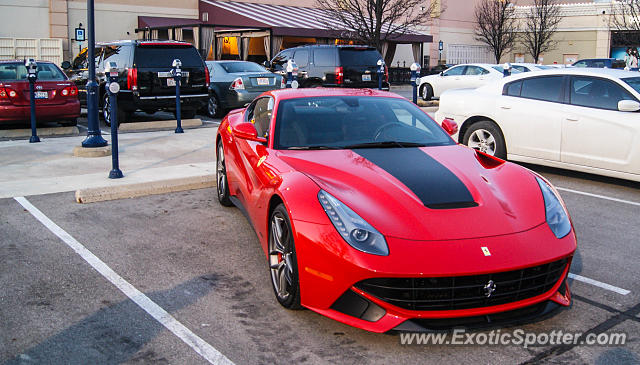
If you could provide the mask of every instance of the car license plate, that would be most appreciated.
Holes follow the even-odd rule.
[[[167,78],[167,86],[176,86],[176,81],[172,78]]]
[[[48,92],[44,91],[36,91],[35,94],[35,99],[48,99]]]
[[[371,75],[369,74],[363,74],[362,77],[362,81],[371,81]]]
[[[260,85],[269,85],[269,79],[267,78],[257,78],[257,84]]]

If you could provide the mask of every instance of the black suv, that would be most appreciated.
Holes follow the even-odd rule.
[[[286,68],[288,60],[293,59],[298,67],[298,80],[301,87],[321,87],[378,88],[378,60],[382,59],[381,55],[374,47],[346,45],[306,45],[280,51],[266,66],[273,72],[286,76]],[[382,85],[385,90],[389,89],[387,68],[386,66]]]
[[[107,62],[116,62],[120,70],[119,77],[120,91],[118,95],[118,122],[126,121],[136,109],[152,114],[159,110],[175,112],[175,82],[170,75],[173,59],[180,59],[182,64],[181,99],[181,116],[186,119],[194,117],[197,110],[205,106],[208,100],[208,91],[209,77],[207,67],[194,46],[186,42],[129,40],[96,44],[95,52],[96,76],[99,86],[99,104],[106,123],[110,125],[110,114],[108,110],[108,97],[105,89],[106,77],[104,69]],[[86,85],[88,77],[86,49],[83,49],[66,71],[78,87],[81,104],[86,106]]]

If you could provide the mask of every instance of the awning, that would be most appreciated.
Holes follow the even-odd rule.
[[[320,9],[306,7],[237,2],[227,2],[212,0],[200,0],[200,13],[207,13],[208,21],[202,23],[218,26],[267,28],[271,29],[272,34],[276,36],[290,36],[335,38],[339,31],[344,30],[344,25],[335,19],[329,17],[327,13]],[[400,43],[432,42],[432,36],[415,29],[410,29],[406,33],[389,40],[393,42]]]
[[[164,17],[142,16],[138,16],[138,29],[142,29],[149,28],[153,29],[164,28],[172,28],[177,27],[196,26],[200,25],[203,23],[198,19],[178,18]]]

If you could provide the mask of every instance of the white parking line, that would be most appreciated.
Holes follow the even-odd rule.
[[[640,202],[636,202],[632,201],[609,197],[607,196],[590,193],[581,191],[564,188],[558,187],[556,187],[557,190],[569,192],[576,194],[607,200],[612,201],[623,203],[636,206],[640,206]]]
[[[20,204],[53,233],[63,241],[97,271],[135,303],[210,363],[213,364],[225,364],[234,365],[231,361],[212,346],[199,337],[162,308],[111,269],[101,260],[74,238],[51,220],[33,205],[25,197],[13,197]]]
[[[602,288],[606,290],[612,291],[622,295],[626,295],[631,292],[628,290],[617,287],[592,279],[575,274],[569,272],[568,276],[573,279],[579,281],[586,283]]]

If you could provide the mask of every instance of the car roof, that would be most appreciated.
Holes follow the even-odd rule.
[[[172,45],[172,44],[184,46],[187,45],[191,45],[191,43],[183,41],[169,40],[113,40],[115,41],[99,42],[96,43],[97,46],[120,45],[130,45],[134,44],[141,45]]]
[[[9,63],[15,63],[17,62],[23,64],[25,63],[25,60],[22,60],[15,59],[11,60],[0,60],[0,64]],[[38,63],[42,63],[55,64],[54,62],[45,60],[37,60],[34,62]]]
[[[403,99],[403,97],[394,93],[390,92],[373,89],[362,89],[340,88],[319,88],[302,88],[296,89],[290,88],[273,90],[268,93],[271,94],[275,97],[282,100],[285,99],[290,99],[310,97],[344,96],[368,96],[387,97]]]
[[[632,71],[628,71],[620,69],[600,68],[555,68],[551,69],[538,71],[535,73],[523,73],[511,75],[508,81],[521,78],[542,76],[547,75],[572,75],[595,76],[605,77],[615,79],[619,78],[640,77],[640,73]]]

